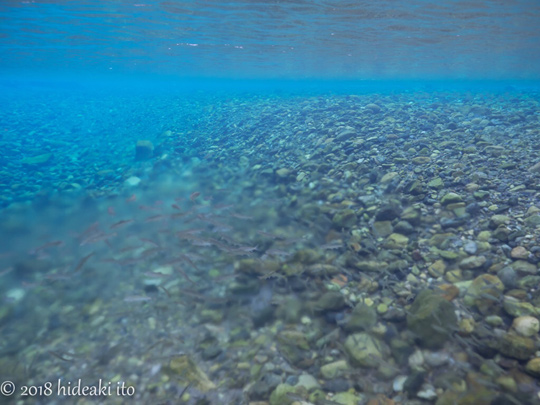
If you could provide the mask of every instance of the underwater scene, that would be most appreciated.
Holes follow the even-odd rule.
[[[535,1],[306,1],[91,1],[4,0],[0,6],[0,404],[285,405],[501,405],[540,404],[540,5]]]

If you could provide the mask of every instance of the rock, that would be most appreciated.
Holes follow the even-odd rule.
[[[301,386],[303,387],[309,392],[315,389],[320,387],[319,383],[317,381],[312,375],[308,374],[303,374],[298,377],[298,381],[296,385],[297,386]]]
[[[372,307],[370,307],[363,303],[358,303],[355,307],[349,317],[344,327],[346,331],[351,332],[357,332],[361,331],[368,330],[376,324],[377,320],[377,315],[375,309]]]
[[[456,298],[459,294],[459,290],[455,285],[451,284],[439,284],[437,288],[442,291],[441,292],[441,296],[448,301],[451,301]]]
[[[444,183],[442,179],[439,177],[436,178],[432,180],[428,183],[428,187],[436,189],[441,189],[444,187]]]
[[[511,250],[510,254],[511,258],[518,259],[527,260],[529,253],[526,248],[525,248],[521,246],[516,246]]]
[[[309,344],[306,336],[300,331],[291,330],[289,331],[283,331],[277,335],[278,349],[282,355],[286,358],[289,363],[296,367],[302,368],[306,368],[312,365],[313,361],[314,361],[309,350]]]
[[[389,249],[397,249],[401,250],[406,248],[410,239],[407,236],[396,233],[392,233],[394,234],[389,235],[387,239],[385,241],[384,246]]]
[[[510,266],[506,266],[497,272],[497,276],[503,283],[506,288],[510,289],[515,287],[518,280],[517,274],[515,270],[511,267]]]
[[[389,355],[390,351],[389,347],[382,341],[369,335],[368,333],[357,333],[348,336],[344,346],[351,359],[357,366],[369,368],[377,368],[380,360],[384,359]]]
[[[536,347],[535,342],[531,338],[522,336],[516,335],[512,333],[507,333],[504,337],[497,342],[497,347],[500,353],[508,357],[514,358],[520,360],[528,360],[536,351]]]
[[[526,218],[525,219],[525,224],[529,227],[533,228],[539,226],[540,224],[540,215],[532,215]]]
[[[532,173],[540,173],[540,162],[537,163],[529,168],[528,171]]]
[[[355,212],[351,209],[345,209],[336,213],[333,218],[332,221],[333,225],[339,229],[344,228],[350,228],[357,224],[357,217]]]
[[[486,315],[492,307],[496,306],[504,290],[504,285],[498,277],[490,274],[482,274],[474,279],[468,288],[463,300],[466,306],[475,306],[481,313]]]
[[[412,159],[411,160],[412,163],[416,165],[421,165],[429,163],[431,160],[429,157],[425,156],[419,156]],[[409,190],[410,193],[414,195],[413,190]]]
[[[349,139],[357,136],[356,132],[350,129],[346,129],[338,134],[337,133],[336,139],[337,141],[341,141],[341,142],[345,141]]]
[[[170,360],[169,367],[170,371],[176,375],[175,378],[179,378],[192,384],[202,392],[206,392],[217,388],[215,384],[209,380],[208,376],[204,373],[188,355],[182,355],[174,357]]]
[[[415,396],[416,394],[424,383],[424,380],[427,373],[425,371],[415,370],[410,373],[405,382],[403,386],[404,392],[408,393],[411,396]]]
[[[295,252],[295,253],[290,261],[296,263],[300,263],[304,265],[308,265],[315,264],[320,261],[322,256],[320,252],[315,249],[302,249]]]
[[[372,103],[370,103],[365,106],[366,111],[367,110],[368,110],[373,113],[378,113],[382,111],[381,107],[376,104]]]
[[[521,302],[513,297],[505,296],[503,303],[503,308],[505,312],[514,317],[527,316],[537,315],[537,311],[535,307],[531,303],[527,302]]]
[[[389,183],[395,178],[399,176],[399,173],[397,172],[390,172],[388,173],[387,173],[381,178],[379,182],[382,184],[386,184]]]
[[[393,232],[393,228],[391,224],[391,221],[375,221],[373,224],[373,233],[375,237],[385,237],[389,235]]]
[[[389,264],[385,262],[371,261],[356,261],[352,263],[355,268],[361,271],[370,272],[379,272],[385,269],[388,265]]]
[[[401,213],[401,206],[396,202],[392,202],[384,205],[380,208],[375,216],[375,221],[391,221],[394,219],[399,217]]]
[[[321,375],[326,379],[332,379],[340,376],[344,374],[349,370],[349,366],[346,360],[339,360],[334,362],[326,364],[320,367],[320,371]]]
[[[451,192],[445,194],[443,198],[441,200],[441,204],[444,206],[455,203],[462,202],[463,199],[462,198],[459,194]]]
[[[292,404],[295,400],[290,398],[287,394],[290,393],[295,393],[298,388],[296,388],[288,384],[279,384],[274,390],[270,396],[270,405],[288,405]]]
[[[320,297],[315,305],[315,311],[319,312],[338,311],[342,309],[346,306],[345,300],[342,294],[336,291],[332,291],[325,293]]]
[[[413,234],[415,230],[414,228],[409,222],[401,220],[394,227],[393,231],[400,234],[407,235]]]
[[[281,168],[276,170],[276,176],[279,178],[283,179],[288,177],[293,171],[289,169],[285,168]]]
[[[128,187],[134,187],[138,185],[141,181],[140,177],[132,176],[130,177],[124,181],[124,184]]]
[[[21,160],[22,165],[33,167],[37,167],[45,165],[45,164],[49,163],[53,156],[53,154],[51,153],[47,153],[32,157],[28,157]]]
[[[279,271],[281,265],[278,261],[266,260],[262,262],[258,260],[252,259],[244,259],[234,263],[234,269],[239,272],[256,275],[267,274],[272,274]]]
[[[531,337],[537,334],[540,330],[540,323],[538,319],[534,317],[530,316],[520,316],[513,320],[512,326],[520,336]]]
[[[150,159],[153,157],[154,147],[153,143],[151,141],[147,140],[138,140],[136,144],[135,155],[135,160],[137,161],[141,161]]]
[[[536,377],[540,377],[540,358],[536,357],[527,362],[525,369],[528,373]]]
[[[505,225],[511,222],[511,218],[505,215],[501,215],[497,214],[499,215],[494,215],[490,218],[489,225],[491,229],[495,229],[499,227],[501,225]]]
[[[430,290],[423,290],[418,294],[410,308],[407,318],[407,323],[410,330],[417,335],[422,346],[431,349],[440,349],[448,339],[451,333],[457,326],[457,319],[454,310],[454,306],[439,295]]]
[[[343,378],[332,378],[334,379],[330,379],[323,384],[322,389],[325,391],[334,392],[340,392],[347,391],[351,386],[350,382],[347,379]]]
[[[459,267],[464,270],[467,270],[480,268],[485,264],[487,260],[485,256],[471,256],[464,259],[460,262]]]
[[[443,260],[437,260],[431,264],[428,268],[428,271],[430,275],[436,278],[441,277],[443,276],[446,270],[446,265]]]
[[[424,359],[426,363],[427,364],[432,367],[440,367],[446,364],[450,361],[450,356],[448,352],[440,351],[435,352],[431,351],[424,351],[423,354]]]
[[[337,404],[344,405],[356,405],[362,402],[362,397],[351,392],[341,392],[339,393],[338,393],[332,397],[332,402]]]
[[[524,275],[529,274],[534,275],[538,273],[538,269],[536,265],[524,260],[517,260],[510,265],[513,270],[519,274]]]
[[[422,385],[421,389],[417,392],[417,397],[423,399],[430,401],[436,400],[438,396],[437,393],[432,385],[427,383]]]
[[[415,226],[420,224],[421,222],[421,211],[417,208],[410,206],[403,210],[403,211],[400,218],[410,223],[411,225]]]

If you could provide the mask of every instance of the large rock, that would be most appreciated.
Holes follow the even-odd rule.
[[[464,298],[464,303],[470,307],[475,306],[482,314],[486,315],[490,314],[490,309],[499,304],[498,302],[504,290],[504,285],[500,279],[496,276],[491,274],[482,274],[474,279],[468,288]]]
[[[152,142],[148,140],[138,140],[136,145],[135,156],[135,160],[139,161],[146,160],[147,160],[153,157],[154,146]]]
[[[169,369],[174,378],[179,378],[192,384],[198,389],[203,392],[206,392],[210,390],[216,389],[216,386],[188,355],[180,355],[172,358],[169,364]]]
[[[346,340],[344,346],[351,359],[352,362],[361,367],[371,368],[375,368],[379,366],[380,360],[387,358],[390,353],[389,347],[382,341],[366,333],[357,333],[349,336]]]
[[[50,161],[52,157],[52,153],[46,153],[36,156],[32,157],[28,157],[21,160],[21,163],[26,166],[33,167],[37,167],[42,166],[46,164]]]
[[[429,349],[440,349],[449,338],[453,329],[457,328],[457,318],[454,311],[454,306],[440,295],[430,290],[423,290],[417,296],[410,309],[407,319],[409,329],[418,336],[421,345]]]

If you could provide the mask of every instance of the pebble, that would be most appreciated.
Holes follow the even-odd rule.
[[[421,350],[416,350],[410,357],[409,355],[408,363],[411,368],[420,368],[424,363],[424,358],[423,354]]]
[[[530,337],[536,335],[540,330],[540,323],[538,319],[534,317],[530,316],[520,316],[515,318],[512,324],[512,326],[516,331],[519,334],[523,336]]]
[[[135,176],[132,176],[125,180],[124,184],[129,187],[134,187],[138,186],[141,181],[141,179]]]
[[[423,352],[423,356],[426,363],[427,364],[432,367],[439,367],[448,363],[450,358],[449,354],[447,352],[439,351],[435,352],[427,350]]]
[[[478,247],[475,241],[469,241],[465,243],[463,247],[464,251],[469,254],[472,255],[476,254]]]
[[[424,384],[421,389],[421,390],[417,392],[417,397],[427,400],[433,400],[437,398],[438,396],[436,392],[434,387],[430,384]]]
[[[404,384],[407,379],[407,376],[403,376],[403,375],[395,378],[393,382],[393,390],[396,392],[402,392],[403,390]]]
[[[512,249],[510,254],[511,258],[517,259],[521,259],[525,260],[528,258],[529,254],[529,252],[524,247],[520,246],[517,246]]]

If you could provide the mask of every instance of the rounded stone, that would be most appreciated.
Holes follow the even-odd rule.
[[[530,316],[520,316],[515,318],[512,324],[512,326],[516,331],[519,334],[523,336],[530,337],[536,335],[540,330],[540,323],[538,319],[534,317]]]
[[[385,358],[389,355],[390,351],[389,347],[384,342],[365,333],[357,333],[352,335],[351,335],[346,339],[344,347],[354,363],[360,367],[373,368],[378,366],[381,359]]]
[[[521,259],[525,260],[528,258],[529,254],[529,252],[524,247],[520,246],[517,246],[512,249],[510,254],[512,258],[517,259]]]

